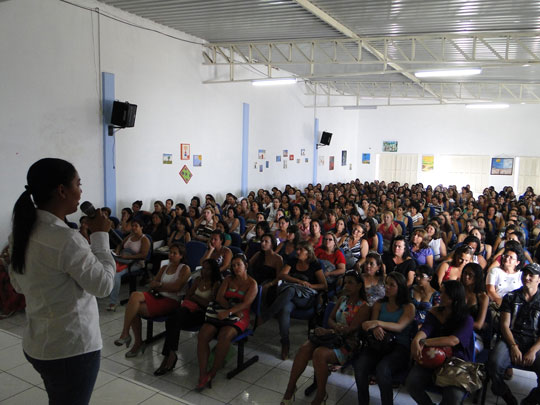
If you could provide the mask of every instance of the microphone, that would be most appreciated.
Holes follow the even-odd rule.
[[[88,201],[84,201],[81,205],[80,208],[82,212],[90,218],[94,218],[96,215],[96,210],[92,203]]]
[[[80,206],[81,211],[90,218],[95,218],[97,212],[95,208],[92,203],[88,201],[84,201]],[[121,244],[123,241],[121,237],[115,232],[111,229],[108,233],[111,239],[112,238],[113,239],[115,244]]]

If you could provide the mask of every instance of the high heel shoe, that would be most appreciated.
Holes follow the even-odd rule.
[[[176,354],[175,353],[175,358],[173,364],[167,367],[166,365],[167,361],[167,358],[165,359],[163,363],[154,373],[155,376],[161,376],[171,371],[175,368],[178,358]]]
[[[133,350],[133,349],[127,352],[126,351],[125,357],[128,358],[132,358],[138,356],[139,352],[142,354],[145,352],[146,348],[146,344],[142,343],[136,350]]]
[[[125,344],[127,349],[130,345],[132,340],[132,338],[128,333],[128,336],[124,338],[120,338],[114,341],[114,344],[117,346],[121,346]]]
[[[208,373],[200,380],[195,389],[195,391],[200,392],[206,387],[211,388],[211,384],[212,380],[215,376],[215,373],[210,372],[212,373]]]
[[[297,387],[295,387],[291,398],[289,399],[287,399],[283,398],[280,403],[280,405],[291,405],[295,400],[295,396],[297,389]]]

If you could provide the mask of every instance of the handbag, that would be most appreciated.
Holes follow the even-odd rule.
[[[220,305],[218,301],[214,301],[209,303],[208,307],[206,309],[205,318],[205,322],[210,323],[217,327],[226,326],[231,326],[240,320],[240,317],[234,314],[229,315],[226,319],[218,319],[218,313],[223,310],[228,311],[228,309],[223,308],[221,304]]]
[[[149,292],[153,297],[157,299],[161,299],[165,297],[159,293],[161,292],[159,292],[155,290],[151,289],[150,291],[149,289]]]
[[[484,364],[468,362],[462,359],[455,357],[451,357],[435,372],[435,384],[440,387],[453,386],[461,388],[470,393],[474,392],[482,388],[486,373],[485,374]]]
[[[395,344],[396,335],[390,332],[386,331],[382,340],[378,340],[373,334],[373,330],[370,330],[367,335],[366,342],[369,349],[377,352],[381,354],[387,354],[391,352],[394,348]]]
[[[345,341],[343,336],[334,332],[330,333],[320,334],[321,335],[316,334],[314,329],[310,329],[308,336],[308,340],[314,345],[318,347],[322,346],[326,347],[330,349],[336,349],[341,347],[345,345]]]
[[[184,299],[181,304],[182,309],[183,308],[187,308],[190,312],[195,312],[201,310],[200,306],[195,302],[191,300],[187,299]]]

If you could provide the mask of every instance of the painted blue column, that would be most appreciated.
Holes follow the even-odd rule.
[[[103,156],[104,178],[104,205],[111,208],[112,215],[116,217],[116,173],[115,150],[115,137],[108,135],[108,129],[112,112],[112,108],[115,96],[114,79],[114,74],[102,72],[102,87],[103,125]]]
[[[243,122],[242,145],[242,164],[241,187],[241,196],[247,196],[248,192],[248,166],[249,144],[249,104],[243,102]]]
[[[313,156],[313,175],[312,184],[315,185],[317,184],[317,180],[318,160],[318,150],[317,146],[319,142],[319,119],[315,117],[314,122],[314,146],[313,151],[314,149]]]

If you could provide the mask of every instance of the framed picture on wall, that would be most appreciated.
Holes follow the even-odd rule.
[[[181,144],[181,150],[180,157],[181,155],[181,160],[190,160],[190,144]]]
[[[334,156],[330,156],[329,159],[329,170],[334,170]]]
[[[383,152],[397,152],[398,150],[398,141],[383,141]]]
[[[513,166],[514,158],[492,158],[491,163],[491,175],[512,175],[513,171]]]
[[[341,166],[346,166],[347,164],[347,152],[348,151],[344,150],[342,152],[341,162]]]

